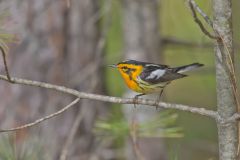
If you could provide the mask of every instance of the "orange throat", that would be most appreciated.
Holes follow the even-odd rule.
[[[143,92],[142,88],[140,88],[136,80],[137,80],[137,78],[142,71],[143,67],[141,66],[134,66],[134,69],[136,69],[136,71],[131,73],[130,75],[124,72],[120,69],[118,67],[118,69],[126,84],[129,88],[130,89],[136,92],[138,92],[142,93]]]

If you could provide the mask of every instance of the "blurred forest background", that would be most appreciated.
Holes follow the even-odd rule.
[[[194,21],[186,0],[39,0],[0,0],[0,38],[6,42],[10,48],[7,58],[11,75],[19,77],[62,85],[82,91],[115,96],[132,97],[136,94],[128,91],[118,72],[107,67],[108,64],[114,64],[126,59],[133,59],[177,66],[197,62],[205,64],[205,67],[195,72],[190,73],[191,76],[173,83],[167,87],[164,93],[163,101],[216,109],[215,74],[213,47],[213,42],[201,32],[198,26]],[[217,134],[215,122],[205,117],[176,111],[168,111],[138,106],[128,105],[123,107],[119,105],[87,100],[82,100],[75,107],[57,117],[32,128],[19,131],[15,133],[5,133],[0,135],[0,160],[50,160],[54,159],[87,160],[139,159],[139,157],[150,160],[204,160],[218,160],[218,151]],[[27,86],[11,85],[5,82],[0,82],[0,128],[7,128],[27,123],[54,112],[71,102],[72,97],[48,90],[32,88]],[[240,2],[233,0],[233,22],[236,54],[238,53],[240,32],[239,10]],[[211,1],[203,1],[197,0],[198,5],[211,17],[212,13],[212,6]],[[2,74],[5,74],[2,59],[0,67]],[[139,138],[137,144],[133,141],[135,136]],[[239,72],[239,63],[236,68]]]

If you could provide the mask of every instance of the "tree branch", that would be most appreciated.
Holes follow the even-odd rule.
[[[8,69],[6,58],[6,50],[5,52],[6,47],[5,50],[0,44],[0,49],[2,53],[3,60],[6,74],[9,82],[13,83],[11,80],[11,79]]]
[[[204,26],[200,20],[197,16],[196,12],[197,11],[198,12],[199,12],[202,17],[203,15],[204,20],[213,28],[213,24],[209,17],[201,10],[195,2],[194,0],[188,0],[188,3],[192,13],[194,20],[199,26],[202,32],[210,38],[213,39],[219,39],[219,37],[211,34],[211,33],[207,31],[207,30]],[[194,10],[196,9],[196,11]]]
[[[135,104],[133,103],[151,106],[155,106],[168,109],[175,109],[183,111],[185,111],[202,115],[210,117],[215,119],[219,117],[217,112],[212,110],[208,110],[204,108],[192,107],[186,105],[178,104],[173,104],[161,102],[157,103],[156,101],[148,99],[144,99],[138,98],[140,99],[135,100],[132,98],[121,98],[96,94],[93,94],[84,92],[80,92],[76,90],[62,86],[55,85],[47,83],[42,82],[23,79],[12,77],[12,81],[17,84],[21,84],[31,86],[39,87],[43,88],[50,89],[68,94],[73,95],[82,99],[89,99],[107,102],[125,104]],[[9,81],[7,77],[3,75],[0,75],[0,79],[7,81]]]
[[[199,6],[198,6],[194,0],[189,0],[189,4],[190,2],[193,7],[194,8],[195,8],[197,12],[201,15],[208,24],[213,28],[213,23],[209,17],[204,13],[205,12],[201,10]]]
[[[80,98],[78,98],[76,99],[68,105],[56,112],[53,112],[55,113],[49,115],[36,120],[35,121],[21,126],[8,129],[0,129],[0,132],[6,132],[15,131],[28,128],[36,125],[44,121],[54,117],[66,111],[80,101]]]

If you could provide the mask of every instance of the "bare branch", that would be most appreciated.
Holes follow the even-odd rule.
[[[202,32],[210,38],[213,39],[219,39],[219,37],[211,34],[211,33],[207,31],[207,30],[204,26],[200,20],[197,16],[195,9],[200,13],[208,24],[213,28],[213,24],[210,19],[198,6],[193,0],[188,0],[188,3],[192,13],[194,20],[199,26]]]
[[[236,113],[234,115],[233,113],[233,117],[232,115],[227,121],[226,119],[225,124],[231,123],[237,121],[235,120],[239,121],[240,119],[240,114]]]
[[[26,124],[18,127],[7,129],[0,129],[0,132],[6,132],[15,131],[28,128],[36,125],[44,121],[54,117],[66,111],[80,101],[80,98],[78,98],[76,99],[68,105],[56,112],[53,112],[55,113],[49,115],[36,120],[37,121],[35,121],[31,123]]]
[[[0,49],[2,53],[3,60],[6,74],[9,82],[13,83],[13,81],[11,79],[8,69],[6,58],[6,53],[4,48],[0,45]]]
[[[199,6],[198,6],[194,0],[189,0],[189,4],[190,2],[191,4],[196,10],[204,19],[213,29],[213,23],[209,17],[204,13],[205,12],[201,10]]]
[[[175,109],[183,111],[185,111],[198,114],[209,117],[215,119],[219,119],[218,114],[216,111],[210,110],[203,108],[193,107],[185,105],[179,104],[173,104],[161,102],[157,103],[156,101],[148,99],[144,99],[138,98],[140,99],[135,100],[131,98],[121,98],[96,94],[93,94],[84,92],[80,92],[76,90],[62,86],[55,85],[47,83],[42,82],[23,79],[12,77],[12,81],[17,84],[21,84],[31,86],[39,87],[43,88],[50,89],[68,94],[73,95],[82,99],[89,99],[107,102],[125,104],[135,104],[133,103],[139,104],[158,107],[162,108],[171,109]],[[0,79],[7,81],[9,81],[7,77],[3,75],[0,75]]]

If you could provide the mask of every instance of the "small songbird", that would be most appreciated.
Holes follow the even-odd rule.
[[[137,98],[140,96],[147,94],[156,93],[160,93],[159,100],[164,90],[164,89],[171,81],[182,78],[188,76],[182,73],[184,73],[188,71],[190,71],[200,67],[204,65],[203,64],[197,63],[195,63],[178,67],[173,67],[173,68],[166,65],[157,64],[144,62],[133,60],[126,60],[113,65],[109,65],[110,67],[117,68],[124,80],[127,86],[132,90],[141,94],[136,95],[135,98]]]

